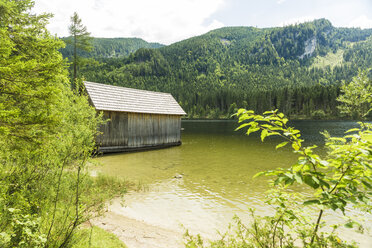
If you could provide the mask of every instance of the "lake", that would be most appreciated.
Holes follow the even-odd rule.
[[[252,178],[255,174],[261,171],[281,167],[288,167],[296,161],[296,156],[289,147],[275,150],[276,144],[280,143],[281,139],[277,137],[269,137],[263,144],[257,134],[249,136],[244,135],[244,131],[233,131],[239,125],[236,121],[182,121],[182,146],[150,151],[107,155],[96,158],[102,165],[95,169],[102,173],[127,179],[136,182],[143,190],[126,194],[124,205],[117,205],[116,212],[131,218],[144,221],[149,224],[174,230],[178,229],[187,228],[196,233],[200,233],[206,237],[215,237],[216,230],[225,230],[234,215],[238,215],[244,222],[250,219],[248,209],[253,207],[257,209],[258,214],[264,215],[273,211],[263,203],[269,186],[265,177]],[[358,125],[354,122],[348,121],[294,121],[289,124],[301,130],[302,138],[306,140],[305,145],[317,144],[319,152],[322,153],[323,138],[320,132],[328,129],[331,135],[340,136],[345,131]],[[363,238],[367,243],[372,240],[364,234]],[[332,214],[331,219],[337,219],[337,214]],[[175,178],[176,175],[182,175],[182,178]]]

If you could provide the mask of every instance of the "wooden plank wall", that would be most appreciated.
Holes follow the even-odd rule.
[[[180,116],[168,115],[147,114],[135,113],[128,113],[128,147],[134,147],[153,146],[174,143],[179,143],[181,140],[180,134],[181,124],[181,120]]]
[[[158,146],[176,143],[180,143],[181,139],[180,134],[181,124],[181,120],[180,116],[151,114],[131,113],[106,111],[104,113],[104,118],[112,120],[101,127],[100,130],[103,133],[96,139],[100,147],[112,147],[135,148]]]
[[[105,111],[103,116],[105,120],[110,120],[100,128],[100,132],[102,132],[102,134],[98,136],[97,141],[100,147],[124,146],[128,146],[128,113],[122,112]]]

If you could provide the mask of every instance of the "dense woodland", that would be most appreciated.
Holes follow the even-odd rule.
[[[140,48],[159,48],[164,45],[157,43],[149,43],[139,38],[95,38],[92,41],[92,45],[93,47],[92,51],[77,50],[77,55],[87,58],[110,58],[125,57],[134,52]],[[72,41],[72,37],[65,37],[60,39],[66,43],[66,47],[60,50],[60,51],[64,57],[72,57],[74,51]]]
[[[335,28],[327,19],[320,19],[312,22],[278,28],[261,29],[250,27],[228,27],[210,31],[209,33],[155,49],[141,48],[127,56],[108,58],[107,51],[98,52],[105,40],[95,39],[94,57],[98,62],[80,68],[80,75],[90,81],[150,90],[169,92],[177,99],[188,114],[188,118],[227,118],[241,107],[261,111],[269,109],[277,109],[294,118],[309,118],[340,117],[336,104],[336,98],[339,94],[339,88],[343,81],[348,82],[359,70],[372,67],[372,29],[363,30],[356,28]]]

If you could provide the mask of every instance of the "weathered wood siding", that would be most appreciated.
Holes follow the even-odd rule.
[[[181,137],[180,133],[181,127],[181,120],[180,116],[176,115],[145,114],[139,113],[128,113],[124,112],[104,111],[104,119],[111,119],[99,129],[103,133],[96,139],[101,151],[108,152],[131,150],[138,148],[160,147],[170,145],[176,145],[181,143]]]
[[[167,144],[172,143],[176,143],[180,142],[180,138],[181,120],[180,116],[168,115],[147,114],[135,113],[128,113],[128,136],[129,134],[128,145],[130,147],[136,147],[151,146]]]
[[[122,112],[104,111],[104,119],[109,121],[100,128],[101,135],[97,138],[97,142],[100,147],[107,147],[124,146],[128,146],[128,113]]]

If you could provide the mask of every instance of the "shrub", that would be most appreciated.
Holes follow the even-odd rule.
[[[325,112],[322,110],[316,110],[312,112],[311,115],[312,118],[317,120],[324,119],[326,116]]]

